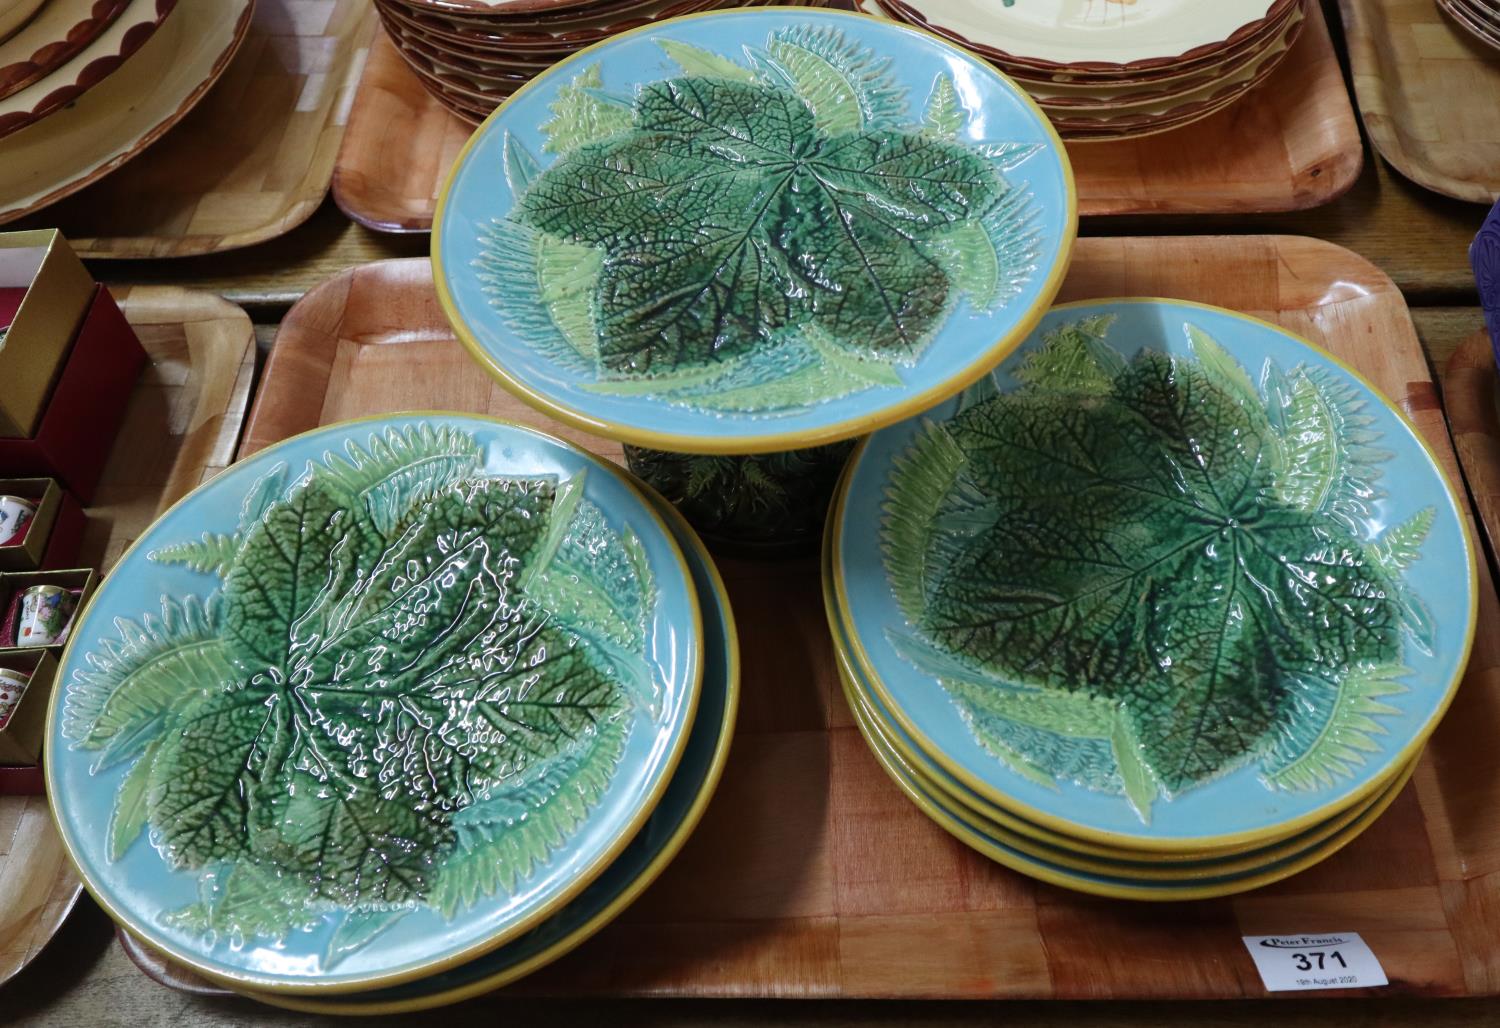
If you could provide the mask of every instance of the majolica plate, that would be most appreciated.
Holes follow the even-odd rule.
[[[1061,306],[991,379],[924,416],[874,435],[856,456],[832,517],[835,585],[855,662],[897,724],[943,768],[992,802],[1059,831],[1119,848],[1174,851],[1223,848],[1288,837],[1373,794],[1413,757],[1444,712],[1467,661],[1476,611],[1474,562],[1461,507],[1430,453],[1408,423],[1356,374],[1282,329],[1232,312],[1172,301],[1108,301]]]
[[[938,804],[900,754],[883,743],[864,713],[850,697],[855,721],[880,766],[897,786],[929,818],[955,838],[1005,867],[1049,884],[1092,895],[1149,902],[1184,902],[1232,896],[1276,883],[1321,863],[1355,840],[1390,807],[1414,773],[1415,762],[1403,767],[1365,813],[1332,837],[1260,869],[1219,878],[1177,882],[1146,882],[1078,871],[1038,859],[1010,847],[987,832],[982,824]]]
[[[119,562],[73,630],[50,715],[45,771],[64,841],[90,890],[113,917],[151,945],[198,972],[239,987],[285,992],[341,992],[396,984],[456,966],[522,935],[564,906],[623,850],[667,787],[690,734],[702,673],[699,605],[681,550],[636,487],[610,465],[530,429],[472,416],[397,415],[329,426],[275,445],[208,482],[159,519]]]
[[[1057,833],[990,803],[944,770],[896,725],[848,655],[848,645],[838,613],[832,609],[832,592],[825,562],[824,587],[839,672],[851,704],[857,704],[865,724],[892,750],[938,806],[971,823],[983,826],[986,833],[1028,856],[1074,870],[1144,880],[1193,880],[1237,874],[1262,868],[1331,838],[1367,812],[1378,801],[1378,795],[1361,801],[1334,816],[1284,840],[1227,851],[1164,853],[1116,850]]]
[[[740,670],[737,634],[727,592],[707,549],[675,509],[651,497],[687,558],[702,609],[704,628],[704,670],[702,694],[693,728],[681,761],[659,804],[632,842],[599,878],[561,911],[523,937],[452,970],[393,988],[322,998],[290,997],[253,992],[259,1000],[308,1012],[334,1014],[393,1014],[433,1008],[487,993],[530,974],[564,956],[610,923],[660,875],[692,834],[715,791],[729,753],[739,702]]]
[[[474,135],[453,168],[436,210],[432,261],[439,296],[460,338],[491,373],[529,403],[577,427],[637,445],[681,452],[746,453],[793,449],[848,438],[926,408],[976,380],[1022,340],[1054,296],[1066,268],[1076,227],[1076,199],[1067,159],[1052,128],[1027,96],[988,64],[925,33],[852,14],[782,8],[711,13],[627,32],[557,65],[512,96]]]
[[[989,839],[1027,858],[1059,870],[1148,885],[1167,884],[1181,886],[1202,882],[1218,882],[1260,873],[1319,849],[1323,844],[1344,835],[1390,792],[1390,786],[1313,829],[1272,845],[1221,858],[1209,857],[1191,861],[1152,861],[1147,854],[1134,857],[1100,858],[1067,848],[1043,844],[984,816],[967,804],[955,802],[947,784],[935,778],[928,765],[897,738],[897,731],[881,720],[867,692],[855,681],[845,664],[840,669],[847,702],[851,704],[871,746],[877,746],[899,761],[910,780],[924,792],[924,805],[930,805],[985,834]]]

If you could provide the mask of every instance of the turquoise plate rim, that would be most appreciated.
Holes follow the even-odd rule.
[[[49,702],[43,766],[49,798],[58,796],[60,749],[61,717],[68,689],[64,674],[74,667],[75,648],[90,634],[83,630],[108,597],[116,574],[151,541],[153,532],[197,498],[258,467],[272,463],[284,451],[326,435],[342,443],[355,431],[405,424],[470,423],[491,433],[487,447],[510,433],[519,433],[566,462],[602,473],[640,507],[631,520],[640,531],[650,530],[668,565],[657,572],[674,571],[674,599],[689,615],[691,635],[682,634],[692,645],[683,652],[681,690],[671,719],[670,736],[644,781],[649,783],[635,810],[616,814],[617,826],[588,863],[527,914],[449,953],[366,975],[328,975],[297,981],[218,965],[161,938],[161,934],[114,901],[104,883],[79,856],[86,849],[69,829],[70,814],[57,801],[50,804],[53,820],[70,861],[87,891],[112,918],[154,949],[211,980],[232,987],[249,987],[282,994],[336,994],[389,986],[425,977],[464,963],[522,935],[564,906],[610,865],[647,820],[669,784],[686,747],[696,715],[702,685],[702,615],[686,557],[656,507],[622,468],[569,442],[528,425],[498,417],[456,411],[411,410],[364,416],[320,426],[283,439],[233,464],[208,482],[202,483],[162,512],[122,555],[77,617],[59,664],[58,681]],[[170,877],[184,873],[166,868],[158,853],[156,873]],[[659,600],[658,624],[668,617],[667,605]],[[100,859],[98,866],[108,868],[109,861]]]
[[[906,767],[944,790],[936,794],[922,786],[932,802],[951,812],[955,818],[972,823],[984,822],[989,816],[982,808],[988,802],[953,776],[900,730],[850,656],[847,635],[828,586],[829,547],[824,548],[825,611],[834,640],[835,656],[841,674],[857,677],[852,684],[870,714],[878,723],[877,731],[888,740]],[[1076,858],[1156,870],[1185,869],[1184,879],[1216,876],[1195,872],[1212,870],[1219,864],[1248,862],[1270,851],[1286,850],[1301,843],[1299,850],[1287,852],[1289,857],[1336,836],[1367,811],[1362,810],[1347,821],[1318,838],[1310,838],[1361,805],[1357,803],[1331,818],[1286,838],[1267,842],[1253,849],[1203,854],[1154,854],[1142,852],[1130,856],[1098,854],[1066,846],[1061,842],[1028,836],[1028,842],[1041,849],[1062,852]],[[1034,828],[1051,831],[1007,811],[1007,815]],[[1012,833],[1028,835],[1024,829],[1007,828]],[[1029,859],[1048,860],[1021,850]],[[1011,849],[1021,849],[1009,843],[1001,843]],[[847,695],[850,680],[843,681]],[[1061,865],[1069,871],[1082,870]]]
[[[869,739],[863,713],[851,706],[851,714],[862,737],[876,762],[917,809],[958,841],[1011,870],[1048,885],[1094,896],[1149,903],[1190,902],[1231,896],[1263,888],[1311,869],[1352,843],[1378,820],[1404,791],[1415,770],[1414,764],[1404,768],[1387,784],[1388,790],[1366,811],[1332,837],[1254,872],[1180,884],[1127,881],[1061,867],[1029,856],[986,834],[967,818],[944,807],[913,777],[903,755]]]
[[[1419,752],[1446,711],[1465,672],[1473,644],[1478,610],[1478,581],[1473,539],[1466,514],[1467,507],[1432,447],[1401,410],[1357,370],[1338,357],[1281,326],[1244,313],[1197,302],[1157,297],[1110,297],[1069,302],[1055,307],[1019,352],[1028,352],[1052,323],[1094,309],[1171,309],[1179,321],[1206,316],[1238,323],[1252,333],[1276,335],[1285,346],[1350,378],[1374,409],[1416,445],[1407,447],[1406,459],[1415,460],[1442,485],[1442,497],[1430,497],[1430,503],[1450,515],[1464,554],[1459,562],[1457,546],[1449,556],[1466,568],[1466,621],[1451,673],[1423,718],[1403,710],[1412,732],[1400,749],[1383,755],[1379,768],[1362,767],[1353,779],[1326,792],[1335,797],[1300,814],[1257,827],[1216,833],[1168,835],[1160,831],[1160,817],[1150,825],[1127,830],[1083,824],[1058,812],[1056,803],[1050,811],[1021,799],[973,768],[993,769],[994,762],[969,764],[937,742],[896,699],[889,682],[876,668],[893,666],[887,653],[872,661],[871,642],[855,629],[859,616],[850,603],[859,590],[850,585],[849,539],[856,534],[849,515],[852,494],[883,488],[887,467],[868,472],[872,444],[893,445],[891,439],[911,433],[917,419],[862,440],[852,458],[831,510],[838,604],[857,664],[897,724],[943,768],[977,794],[1027,819],[1066,834],[1119,849],[1155,852],[1229,848],[1295,834],[1372,795]],[[1234,355],[1246,346],[1219,337],[1219,343]],[[1382,442],[1388,450],[1397,448],[1388,431]],[[1088,791],[1062,783],[1063,796],[1070,787],[1080,797]],[[884,605],[890,589],[882,583],[879,603]],[[940,419],[946,414],[946,404],[929,413]],[[868,536],[854,544],[868,551]],[[885,583],[883,563],[875,577]],[[1210,785],[1218,786],[1233,775],[1226,775]],[[863,596],[853,603],[862,606],[870,601]],[[880,509],[878,502],[858,506]]]
[[[782,6],[704,11],[637,27],[580,50],[523,85],[480,124],[454,160],[441,187],[433,218],[430,255],[439,302],[456,334],[477,362],[508,391],[544,414],[573,427],[629,444],[684,453],[749,454],[821,445],[859,436],[917,413],[974,383],[1023,341],[1052,304],[1070,265],[1078,228],[1078,193],[1069,155],[1058,134],[1035,101],[997,68],[930,31],[855,12]],[[806,426],[764,431],[769,419],[730,415],[694,416],[696,432],[660,428],[646,415],[669,408],[651,397],[623,409],[643,411],[641,421],[630,424],[588,411],[585,406],[599,406],[599,397],[586,400],[555,388],[559,370],[551,367],[555,387],[549,389],[507,367],[478,336],[481,329],[514,346],[513,336],[481,296],[467,306],[481,316],[471,321],[453,283],[448,252],[468,244],[451,242],[465,224],[472,235],[482,223],[497,216],[498,208],[455,223],[461,183],[480,149],[503,145],[503,121],[535,92],[550,89],[590,61],[645,36],[670,34],[705,20],[729,21],[745,19],[780,26],[792,19],[820,25],[842,21],[863,30],[933,48],[997,83],[1028,118],[1028,126],[1057,164],[1059,212],[1054,203],[1042,208],[1054,219],[1060,214],[1056,245],[1046,276],[1038,276],[1036,294],[1023,309],[1017,309],[999,339],[946,378],[878,407],[839,418],[815,417]],[[921,363],[936,362],[966,348],[955,339],[939,354],[939,336],[972,333],[972,326],[955,326],[951,314],[936,333]],[[743,422],[749,430],[728,435],[725,425]],[[537,358],[528,345],[519,347],[529,361]],[[455,251],[452,265],[463,266]]]

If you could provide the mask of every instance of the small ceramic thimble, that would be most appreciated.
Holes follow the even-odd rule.
[[[30,587],[22,593],[20,612],[17,620],[15,646],[24,647],[51,646],[63,642],[74,610],[75,598],[71,592],[61,586],[45,584]]]
[[[29,682],[29,676],[22,672],[7,668],[0,668],[0,729],[4,728]]]
[[[37,507],[34,501],[11,495],[0,495],[0,546],[19,544],[23,540],[28,526],[36,514]]]

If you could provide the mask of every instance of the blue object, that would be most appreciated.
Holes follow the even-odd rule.
[[[1469,253],[1492,346],[1500,364],[1500,200],[1493,206],[1470,248]]]
[[[244,988],[340,992],[422,978],[473,958],[539,926],[607,868],[646,821],[671,782],[694,721],[704,660],[697,595],[682,551],[643,494],[614,466],[533,429],[458,413],[387,416],[332,425],[289,439],[235,465],[168,510],[125,554],[73,628],[49,718],[46,758],[48,787],[64,842],[90,891],[116,918],[148,943],[194,969]],[[642,581],[636,641],[606,647],[632,700],[615,715],[625,723],[618,756],[589,787],[596,801],[575,800],[565,831],[528,856],[512,855],[521,872],[475,887],[444,911],[429,892],[381,914],[335,899],[309,910],[319,915],[280,939],[202,930],[177,914],[220,895],[239,864],[177,870],[163,854],[160,834],[112,842],[124,781],[133,765],[79,745],[77,701],[112,658],[181,627],[163,611],[166,596],[179,612],[195,602],[211,612],[215,575],[162,560],[185,540],[231,538],[238,553],[277,512],[294,508],[303,484],[336,468],[351,480],[382,459],[409,469],[383,480],[382,497],[420,495],[435,433],[442,439],[462,438],[473,459],[454,488],[495,479],[550,480],[559,484],[547,526],[558,526],[539,552],[581,560],[579,545],[601,547],[617,561],[602,582]],[[517,615],[493,622],[457,662],[422,670],[421,694],[460,702],[466,676],[490,681],[493,662],[505,662],[515,633],[541,632],[523,617],[534,589],[514,557],[492,548],[480,558],[504,586],[499,610]],[[350,587],[323,616],[331,638],[401,605],[403,631],[453,616],[439,603],[406,602],[407,592],[375,593],[384,564],[371,573],[369,592]],[[353,671],[304,667],[296,674],[323,674],[302,701],[331,723],[325,731],[360,740],[361,717],[387,716],[321,707],[321,695],[381,687],[362,662],[379,660],[386,636],[371,635]],[[430,750],[390,747],[370,754],[365,780],[395,784],[423,771]],[[551,622],[590,624],[605,597],[563,592],[578,599],[540,610]],[[446,528],[434,544],[446,556],[428,565],[466,582],[456,558],[475,559]],[[386,544],[409,580],[443,586],[415,560],[428,551]],[[506,670],[505,690],[524,694],[560,681]],[[384,673],[391,717],[406,708],[398,687],[405,667]],[[538,758],[513,775],[524,783],[567,767]],[[472,776],[488,742],[472,733],[464,742]],[[461,618],[486,609],[479,585],[470,583]],[[174,685],[184,693],[223,685],[181,674]],[[509,776],[458,811],[507,795]],[[476,493],[471,510],[488,519],[496,492]],[[545,809],[503,798],[515,806],[513,826]],[[548,662],[548,653],[521,648],[528,669]],[[384,531],[383,539],[415,538],[404,521]],[[320,523],[304,518],[303,538],[310,538]],[[342,574],[335,549],[325,574]]]

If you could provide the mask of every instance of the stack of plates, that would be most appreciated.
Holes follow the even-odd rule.
[[[902,789],[949,833],[1029,876],[1085,892],[1137,899],[1186,899],[1231,894],[1286,877],[1326,857],[1360,834],[1397,795],[1451,698],[1468,659],[1475,619],[1475,566],[1460,505],[1427,448],[1402,416],[1347,367],[1278,328],[1228,311],[1169,301],[1134,300],[1062,305],[990,379],[920,418],[877,432],[856,453],[831,513],[825,548],[825,596],[851,706],[871,749]]]
[[[222,984],[273,1003],[337,1012],[412,1009],[446,1003],[493,988],[552,961],[607,923],[659,873],[695,826],[722,770],[737,705],[738,669],[733,620],[713,564],[681,519],[614,466],[529,428],[463,415],[388,416],[325,427],[258,453],[192,493],[147,530],[90,602],[65,654],[50,717],[45,770],[62,837],[86,885],[110,915],[152,947]]]
[[[1305,18],[1305,0],[1178,0],[1140,4],[1118,0],[1068,0],[1043,4],[1028,0],[1002,4],[989,0],[861,0],[863,11],[925,28],[990,60],[1030,92],[1068,142],[1105,141],[1149,135],[1185,126],[1227,108],[1265,80],[1285,57],[1300,34]]]
[[[1500,0],[1436,0],[1438,7],[1461,26],[1481,41],[1500,50]]]
[[[253,0],[47,0],[0,43],[0,136],[6,159],[0,171],[0,220],[8,220],[74,192],[125,163],[183,118],[218,78],[242,42],[250,20]],[[0,28],[13,7],[0,8]]]
[[[31,125],[78,98],[106,79],[157,31],[176,7],[176,0],[128,0],[99,4],[81,0],[51,0],[34,13],[28,22],[0,44],[0,139]]]
[[[426,88],[453,112],[476,123],[529,80],[566,56],[624,31],[679,16],[728,7],[762,6],[782,0],[375,0],[388,35]],[[824,7],[831,0],[806,0],[800,6]]]

